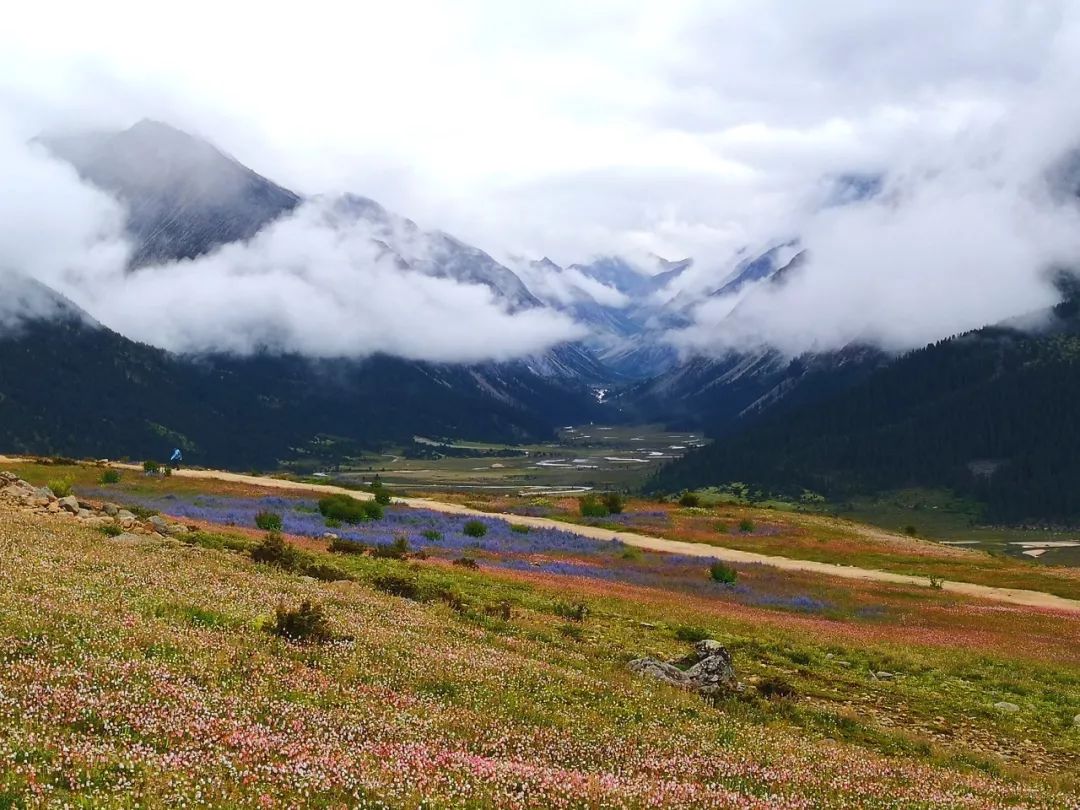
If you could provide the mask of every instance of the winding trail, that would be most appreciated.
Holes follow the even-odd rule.
[[[547,518],[490,513],[459,505],[422,498],[394,498],[394,502],[449,514],[499,519],[538,528],[563,530],[602,541],[617,541],[640,548],[738,563],[767,565],[779,569],[814,573],[847,579],[929,587],[928,578],[830,563],[768,555],[716,546],[668,539],[635,533],[569,523]],[[1080,601],[1038,591],[991,586],[944,580],[940,586],[943,591],[1018,605],[1062,611],[1080,614]],[[331,494],[345,494],[358,499],[371,499],[371,494],[332,485],[313,484],[269,477],[202,469],[178,469],[172,475],[190,478],[213,479],[283,490]],[[0,456],[0,464],[25,462],[29,459]],[[112,467],[141,470],[141,465],[112,463]]]

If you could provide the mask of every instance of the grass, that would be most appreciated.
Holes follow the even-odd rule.
[[[176,541],[121,545],[71,522],[4,512],[0,517],[0,735],[0,791],[11,803],[98,806],[416,806],[423,797],[431,806],[686,806],[773,805],[769,797],[794,796],[821,807],[922,805],[929,794],[942,804],[1066,806],[1076,791],[1080,736],[1070,727],[1080,689],[1080,629],[1076,618],[957,599],[945,593],[862,583],[842,585],[857,598],[888,606],[884,614],[802,615],[685,595],[675,590],[487,567],[327,553],[325,543],[305,542],[310,563],[340,566],[352,581],[313,582],[298,572],[254,563],[247,554],[259,535],[206,529]],[[677,659],[702,637],[715,637],[729,647],[748,694],[713,707],[688,694],[629,676],[624,663],[643,654]],[[318,645],[280,631],[285,627],[317,626]],[[1004,717],[992,708],[1000,699],[1018,703],[1021,713]],[[832,585],[805,575],[830,600]],[[887,682],[870,675],[884,669],[897,675]],[[750,568],[739,582],[763,576]]]

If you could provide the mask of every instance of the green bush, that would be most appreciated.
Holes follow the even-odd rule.
[[[391,496],[388,490],[382,487],[374,489],[374,502],[383,506],[391,504]]]
[[[353,554],[364,554],[367,550],[367,545],[356,541],[339,538],[333,538],[330,543],[328,551],[336,553]]]
[[[251,557],[255,562],[268,564],[277,566],[287,570],[295,570],[301,560],[300,552],[293,546],[285,541],[280,533],[270,531],[259,545],[251,550]]]
[[[743,518],[739,523],[739,531],[742,533],[751,533],[755,530],[755,526],[752,520],[747,518]]]
[[[158,462],[150,460],[145,460],[142,465],[144,472],[149,473],[155,474],[159,472],[160,466]]]
[[[325,518],[346,523],[354,524],[369,520],[376,520],[383,518],[383,511],[380,505],[372,501],[361,501],[344,494],[336,494],[319,499],[319,511]]]
[[[578,499],[579,512],[584,517],[607,517],[610,513],[608,507],[602,499],[597,495],[592,493],[583,496]]]
[[[603,497],[603,503],[607,510],[611,514],[622,514],[624,507],[624,500],[621,494],[614,492],[608,492]]]
[[[586,618],[589,612],[589,608],[583,603],[579,602],[571,605],[561,603],[557,603],[555,607],[555,614],[576,622],[583,622]]]
[[[453,561],[453,565],[469,569],[479,569],[479,566],[475,559],[466,556],[458,558]]]
[[[787,681],[779,677],[771,676],[760,681],[756,686],[757,692],[767,699],[789,699],[794,697],[796,693],[795,688]]]
[[[290,609],[282,603],[277,606],[275,619],[274,632],[278,635],[293,641],[322,643],[332,639],[332,634],[328,618],[322,605],[305,599],[298,608]]]
[[[711,578],[718,583],[727,584],[734,584],[737,579],[737,573],[734,568],[719,561],[714,561],[709,569]]]
[[[378,544],[374,546],[374,555],[379,558],[396,559],[400,560],[405,559],[410,550],[407,538],[403,535],[398,535],[392,543],[386,544]]]
[[[916,526],[910,524],[905,526],[903,530],[904,534],[909,536],[914,537],[918,535],[918,531]]]
[[[442,533],[434,529],[426,529],[421,533],[423,537],[433,542],[442,539]]]
[[[354,579],[351,575],[334,565],[325,563],[310,562],[304,566],[303,571],[306,575],[322,581],[341,581]]]
[[[694,643],[710,638],[709,632],[703,628],[692,626],[680,626],[675,631],[675,637],[679,640]]]
[[[343,525],[341,520],[334,518],[326,518],[325,523],[326,528],[339,528]]]
[[[48,481],[47,488],[58,498],[62,498],[70,496],[72,491],[72,482],[68,479],[57,479]]]
[[[511,531],[521,534],[525,534],[529,533],[530,529],[529,525],[521,524],[511,524],[510,527]]]
[[[470,520],[465,523],[463,527],[463,532],[466,536],[478,538],[482,537],[487,534],[488,528],[486,524],[479,520]]]
[[[254,520],[256,527],[265,531],[281,531],[283,524],[282,517],[280,514],[266,510],[262,510],[255,515]]]
[[[121,479],[120,472],[114,469],[106,469],[99,478],[99,483],[106,485],[110,485],[119,483]]]
[[[102,533],[109,537],[116,537],[123,533],[122,527],[115,523],[113,524],[107,524],[101,527]]]
[[[386,573],[378,576],[374,579],[373,583],[376,588],[386,593],[415,601],[422,601],[422,590],[418,580],[411,576],[398,573]]]
[[[685,492],[679,499],[679,505],[684,507],[693,508],[699,507],[701,503],[700,497],[696,493],[690,492]]]

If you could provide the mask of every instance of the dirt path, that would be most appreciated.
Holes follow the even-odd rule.
[[[538,528],[563,530],[602,541],[617,540],[625,544],[645,549],[720,560],[728,562],[760,564],[786,570],[809,572],[847,579],[929,587],[929,580],[925,578],[837,564],[767,555],[715,546],[667,539],[635,533],[567,523],[547,518],[489,513],[458,505],[421,498],[407,497],[393,500],[409,506],[452,514],[505,520]],[[1019,605],[1080,613],[1080,601],[1038,591],[998,587],[944,580],[940,585],[944,591]],[[214,479],[284,490],[330,494],[346,494],[359,499],[370,499],[370,494],[332,485],[314,484],[214,470],[180,469],[172,473],[180,477]],[[0,456],[0,463],[22,463],[25,459]],[[139,465],[114,463],[115,468],[141,469]]]

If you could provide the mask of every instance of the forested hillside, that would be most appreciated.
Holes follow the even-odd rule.
[[[1080,523],[1080,407],[1080,310],[1075,295],[1048,314],[1049,325],[1034,334],[1007,327],[990,327],[936,343],[904,357],[834,398],[788,415],[771,417],[741,434],[718,441],[661,471],[653,482],[655,489],[671,490],[740,480],[767,490],[799,493],[805,488],[838,497],[911,485],[947,487],[985,503],[987,519],[1005,522]]]

